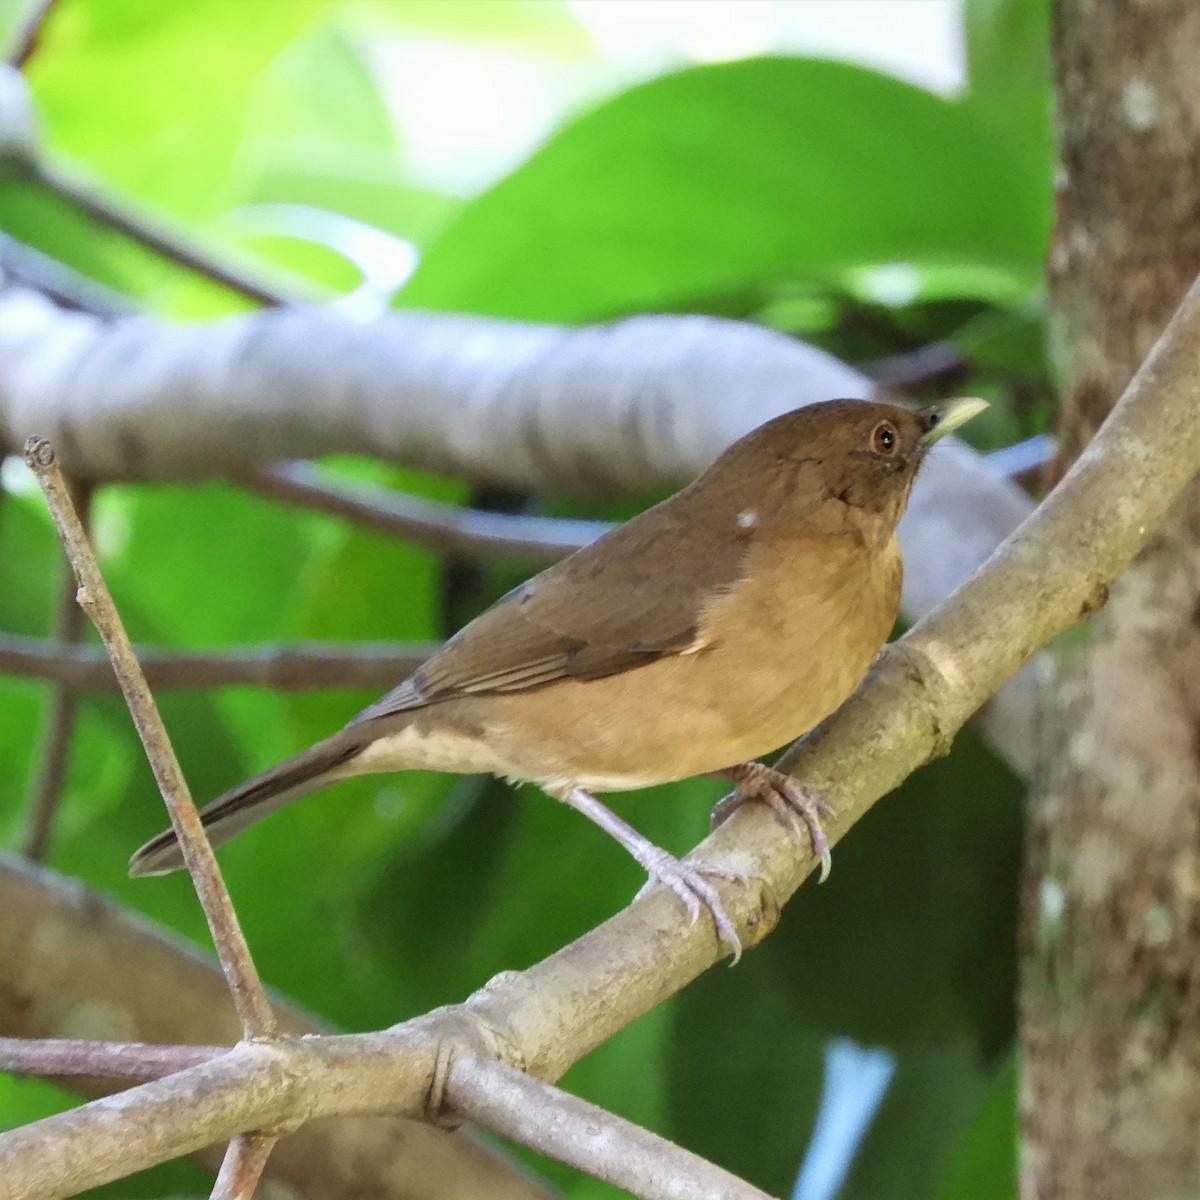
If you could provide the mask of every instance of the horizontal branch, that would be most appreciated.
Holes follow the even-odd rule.
[[[228,1047],[218,1046],[171,1045],[167,1046],[130,1042],[98,1041],[79,1039],[31,1039],[0,1037],[0,1071],[21,1076],[82,1076],[110,1079],[150,1080],[201,1064],[225,1053]]]
[[[440,503],[374,486],[367,486],[340,479],[305,462],[294,461],[260,471],[240,481],[246,487],[270,498],[348,519],[358,525],[392,536],[405,538],[443,553],[478,557],[518,559],[532,566],[547,565],[586,545],[613,527],[609,522],[487,512]]]
[[[178,651],[152,647],[135,647],[135,652],[150,685],[156,690],[248,686],[287,691],[328,688],[380,689],[390,687],[416,669],[440,644],[435,642],[370,643],[301,642],[276,645],[235,646],[220,652]],[[117,682],[106,654],[99,647],[72,645],[0,632],[0,674],[39,679],[64,684],[80,690],[117,691]]]
[[[140,317],[105,319],[63,310],[34,293],[13,286],[0,292],[0,440],[13,452],[28,435],[44,436],[55,444],[72,476],[92,480],[232,478],[284,459],[358,453],[521,490],[603,494],[645,492],[688,482],[735,438],[779,412],[834,395],[865,395],[872,387],[866,377],[821,351],[755,325],[701,316],[648,316],[579,329],[444,314],[396,313],[367,324],[311,308],[272,308],[204,324],[180,326]]]

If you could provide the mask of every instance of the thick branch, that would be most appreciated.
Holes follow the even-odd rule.
[[[34,432],[53,441],[71,474],[100,482],[117,479],[186,479],[239,476],[279,460],[345,452],[360,453],[519,489],[609,494],[646,491],[687,482],[739,435],[781,411],[833,395],[866,395],[867,378],[826,354],[756,326],[704,317],[638,317],[612,325],[575,329],[439,314],[399,313],[366,325],[311,309],[270,309],[203,325],[171,326],[145,317],[108,320],[63,311],[31,292],[12,287],[0,294],[0,426],[10,450]]]

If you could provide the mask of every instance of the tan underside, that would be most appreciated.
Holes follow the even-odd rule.
[[[694,776],[759,757],[797,738],[839,706],[855,688],[891,631],[898,602],[901,563],[894,541],[869,549],[855,538],[827,538],[820,551],[795,539],[755,547],[745,583],[710,607],[694,652],[664,657],[642,667],[599,679],[562,681],[526,692],[463,697],[404,714],[392,735],[384,734],[390,719],[379,721],[380,736],[353,762],[354,772],[423,769],[460,773],[486,772],[536,782],[549,790],[575,785],[597,792],[627,790]]]

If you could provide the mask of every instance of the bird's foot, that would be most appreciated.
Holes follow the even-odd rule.
[[[681,861],[656,846],[605,806],[591,793],[575,786],[553,790],[551,794],[586,816],[618,841],[647,872],[650,877],[647,888],[657,881],[669,888],[684,904],[693,925],[704,908],[712,917],[719,940],[731,946],[735,964],[740,957],[742,947],[733,924],[725,910],[716,889],[704,879],[704,875],[744,883],[748,880],[739,872],[717,865],[692,865]]]
[[[733,953],[732,966],[741,958],[742,946],[734,925],[725,910],[717,890],[703,877],[707,876],[746,885],[749,879],[741,872],[716,864],[691,865],[648,843],[649,851],[633,855],[650,876],[634,898],[639,898],[657,884],[665,885],[682,901],[688,913],[690,925],[695,925],[703,908],[710,914],[719,940],[729,945]]]
[[[821,818],[835,816],[834,811],[822,797],[810,791],[792,777],[759,763],[750,762],[713,774],[737,782],[736,790],[719,801],[713,810],[711,824],[714,829],[745,803],[752,801],[762,802],[799,837],[808,836],[814,854],[821,862],[819,881],[824,882],[831,870],[831,855],[828,841],[821,824]]]

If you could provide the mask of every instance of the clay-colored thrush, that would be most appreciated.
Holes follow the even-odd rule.
[[[601,804],[592,793],[634,789],[700,775],[725,777],[738,784],[737,799],[763,799],[799,833],[806,831],[828,871],[828,846],[818,820],[823,804],[792,779],[751,760],[796,738],[837,708],[855,688],[889,635],[898,610],[902,569],[894,531],[929,443],[979,412],[985,402],[967,398],[912,411],[888,404],[847,400],[815,404],[772,419],[731,446],[691,485],[516,588],[464,628],[407,680],[353,718],[344,729],[215,799],[201,814],[211,840],[218,845],[285,803],[336,780],[364,773],[412,769],[497,775],[532,782],[584,814],[619,841],[646,870],[682,898],[694,921],[703,905],[712,915],[719,935],[737,949],[736,934],[705,874],[730,875],[719,866],[688,866],[659,849]],[[183,865],[174,832],[167,831],[138,850],[131,860],[132,875],[158,874]]]

